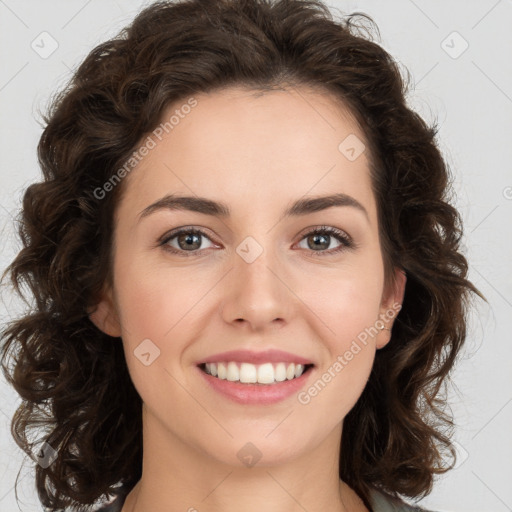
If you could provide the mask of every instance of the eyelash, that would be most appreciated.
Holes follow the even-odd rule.
[[[310,251],[315,256],[332,255],[347,249],[354,249],[356,246],[351,237],[339,229],[327,226],[322,226],[313,229],[302,236],[301,240],[315,234],[326,234],[335,238],[342,244],[335,249],[320,251]],[[202,230],[195,228],[180,228],[165,235],[160,239],[159,246],[163,246],[164,250],[177,255],[187,257],[196,255],[203,250],[186,251],[179,250],[167,245],[171,240],[184,233],[199,235],[206,237],[211,241],[209,236]]]

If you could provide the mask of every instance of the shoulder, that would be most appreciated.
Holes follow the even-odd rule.
[[[109,503],[104,504],[98,508],[95,512],[121,512],[126,496],[127,495],[120,495],[113,501]]]
[[[399,499],[388,495],[376,489],[372,489],[370,492],[370,503],[372,508],[372,512],[435,512],[416,505],[410,505]],[[112,502],[101,506],[96,512],[120,512],[124,503],[126,495],[120,495]]]
[[[370,492],[370,503],[372,508],[372,512],[436,512],[434,511],[428,510],[417,505],[410,505],[399,499],[388,495],[383,492],[373,488]]]
[[[97,512],[121,512],[122,507],[122,503],[119,503],[117,499],[116,501],[110,504],[107,504],[102,506],[95,511]]]

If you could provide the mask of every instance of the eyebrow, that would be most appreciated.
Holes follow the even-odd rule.
[[[223,218],[229,217],[231,213],[230,208],[224,203],[202,197],[194,196],[180,196],[169,194],[156,201],[142,210],[139,215],[139,221],[153,213],[160,210],[181,210],[190,211]],[[283,214],[280,220],[292,216],[301,216],[320,211],[333,207],[352,207],[364,213],[369,221],[369,216],[367,211],[363,205],[353,197],[343,193],[338,193],[333,195],[314,197],[302,198],[293,203]]]

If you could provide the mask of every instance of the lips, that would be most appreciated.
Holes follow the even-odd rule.
[[[247,350],[238,350],[219,353],[206,357],[196,363],[198,374],[211,390],[237,403],[249,405],[270,405],[288,399],[300,390],[311,377],[315,365],[310,359],[288,352],[270,349],[265,351],[258,352]],[[215,375],[219,371],[223,373]]]
[[[213,391],[216,395],[224,397],[231,401],[239,404],[261,406],[269,406],[290,399],[306,386],[315,373],[312,366],[308,367],[301,375],[290,380],[286,379],[280,383],[276,381],[268,384],[235,382],[213,376],[205,372],[199,365],[196,369],[199,377],[207,386],[210,391]]]
[[[245,350],[236,350],[216,354],[207,357],[197,362],[197,367],[206,363],[233,362],[242,363],[244,362],[256,365],[267,363],[281,363],[279,362],[307,365],[314,365],[313,361],[292,353],[279,350],[268,350],[260,352],[257,352]]]

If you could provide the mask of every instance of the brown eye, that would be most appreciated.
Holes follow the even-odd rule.
[[[324,227],[317,228],[305,234],[302,240],[306,239],[307,247],[301,247],[315,252],[331,254],[336,253],[348,248],[352,248],[354,245],[351,238],[347,234],[342,231],[332,227],[322,226]],[[329,250],[327,250],[333,241],[333,239],[338,241],[339,245]]]
[[[180,249],[189,250],[199,249],[201,245],[201,235],[196,233],[182,233],[175,236],[178,245]]]
[[[202,238],[210,239],[203,231],[196,229],[180,229],[170,233],[163,238],[160,244],[167,250],[175,254],[179,254],[185,256],[193,255],[199,253],[205,248],[201,248],[202,242]]]

